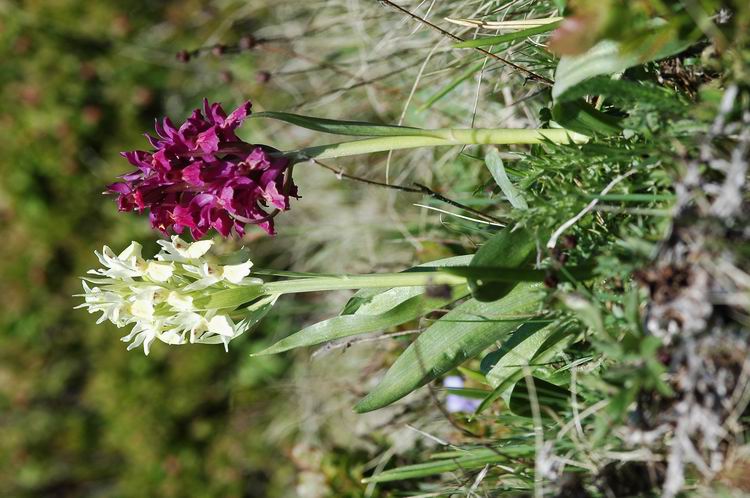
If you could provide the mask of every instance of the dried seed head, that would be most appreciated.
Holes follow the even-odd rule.
[[[223,83],[228,84],[232,82],[234,78],[232,72],[228,70],[225,70],[220,72],[220,78]]]
[[[257,39],[252,35],[248,34],[240,38],[238,46],[242,50],[250,50],[254,48],[257,44]]]
[[[267,71],[259,71],[256,75],[256,79],[258,83],[264,84],[269,82],[271,79],[271,73]]]

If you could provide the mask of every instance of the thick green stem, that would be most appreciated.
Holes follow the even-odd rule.
[[[280,294],[370,288],[380,288],[403,287],[435,285],[456,285],[466,283],[466,278],[441,272],[427,271],[415,271],[399,273],[343,276],[337,277],[316,277],[277,281],[264,284],[262,288],[264,294]]]
[[[326,145],[316,146],[289,152],[285,154],[301,161],[308,159],[326,159],[403,149],[426,147],[481,144],[488,145],[535,144],[549,141],[557,144],[580,143],[586,143],[590,137],[565,129],[436,129],[434,130],[421,130],[420,135],[410,136],[400,136],[378,137]]]

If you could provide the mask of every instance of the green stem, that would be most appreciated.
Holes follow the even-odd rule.
[[[337,277],[315,277],[271,282],[264,284],[262,289],[264,294],[280,294],[370,288],[382,288],[436,285],[456,285],[466,283],[466,278],[435,271],[414,271],[399,273],[343,276]]]
[[[255,285],[244,285],[214,292],[209,296],[201,297],[195,300],[193,304],[200,310],[215,309],[232,309],[244,305],[264,296],[279,296],[285,294],[339,290],[353,290],[367,288],[383,288],[427,286],[434,285],[466,285],[466,277],[454,275],[431,269],[422,271],[408,271],[400,273],[393,273],[292,278],[278,281]]]
[[[443,146],[470,145],[474,144],[485,145],[535,144],[549,141],[556,144],[583,143],[588,141],[590,137],[565,129],[446,129],[424,130],[418,135],[377,137],[319,146],[315,146],[285,153],[299,161],[310,159],[325,159],[411,148]]]

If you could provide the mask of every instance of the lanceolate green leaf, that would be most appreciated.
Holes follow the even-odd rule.
[[[274,354],[296,348],[314,345],[334,340],[366,333],[374,332],[406,323],[419,317],[431,310],[447,304],[450,299],[430,299],[423,295],[424,288],[408,288],[392,289],[376,296],[370,305],[378,305],[382,302],[386,303],[386,310],[373,313],[364,307],[360,308],[355,314],[341,315],[312,325],[278,342],[257,354]],[[398,300],[394,305],[392,294],[399,293]],[[409,290],[412,296],[404,295],[404,290]]]
[[[524,210],[528,209],[528,205],[522,195],[512,183],[509,178],[504,167],[504,164],[497,149],[491,147],[485,158],[485,163],[493,178],[500,188],[510,203],[514,208]]]
[[[447,322],[437,321],[424,332],[405,350],[388,371],[378,386],[366,397],[357,404],[355,411],[362,412],[371,411],[388,405],[449,371],[468,359],[473,358],[496,341],[500,340],[517,327],[517,322],[473,321],[478,318],[500,314],[509,315],[518,315],[527,314],[536,310],[542,295],[539,284],[522,283],[518,285],[502,299],[493,303],[484,303],[471,299],[460,305],[446,315]],[[459,322],[465,318],[473,320],[469,322]]]
[[[269,118],[282,121],[311,130],[340,135],[357,136],[405,136],[424,135],[431,136],[430,131],[411,127],[352,121],[337,120],[299,115],[290,113],[266,111],[253,114],[253,118]]]
[[[487,355],[482,361],[482,370],[487,372],[487,380],[495,388],[491,394],[485,398],[477,409],[475,414],[481,413],[496,400],[502,396],[508,402],[511,387],[523,377],[525,365],[529,365],[533,373],[535,366],[552,359],[573,336],[573,332],[568,326],[562,326],[558,323],[552,323],[541,329],[531,322],[527,322],[515,332],[511,338],[498,350]]]
[[[465,296],[468,291],[464,285],[452,288],[453,295],[445,298],[430,298],[424,295],[427,287],[421,286],[388,288],[362,289],[351,298],[344,308],[341,315],[312,325],[280,341],[258,354],[273,354],[300,347],[314,345],[333,340],[390,328],[418,318],[430,310],[443,306],[451,301]],[[417,275],[421,272],[456,265],[467,264],[472,256],[459,256],[429,262],[406,270],[402,274]]]
[[[533,256],[536,246],[535,238],[531,232],[523,228],[515,230],[507,228],[495,235],[478,250],[471,262],[470,267],[490,267],[495,266],[510,269],[521,269]],[[469,278],[469,286],[475,299],[482,301],[493,301],[501,298],[513,288],[513,283],[493,281],[486,281],[481,278]]]
[[[653,107],[663,112],[683,113],[688,103],[672,90],[647,82],[611,78],[610,76],[599,76],[580,83],[569,89],[557,99],[557,103],[580,99],[590,95],[601,95],[607,97],[607,100],[628,107],[636,105]]]
[[[520,378],[524,366],[534,364],[538,356],[546,349],[552,348],[561,340],[570,335],[569,327],[562,327],[558,322],[542,327],[523,326],[519,328],[511,339],[505,343],[497,352],[497,356],[492,357],[490,368],[486,375],[490,385],[496,388]]]
[[[651,61],[665,58],[678,53],[689,47],[694,42],[683,40],[675,39],[653,52],[652,45],[648,40],[644,40],[642,51],[623,51],[619,43],[609,40],[601,41],[584,54],[573,56],[565,56],[560,59],[555,74],[555,81],[552,91],[552,96],[556,99],[581,82],[600,75],[619,73],[631,67]]]
[[[555,330],[556,325],[539,321],[524,323],[504,342],[500,348],[487,354],[481,361],[480,368],[492,387],[496,388],[508,374],[502,370],[509,369],[514,370],[530,363],[533,356],[549,334]],[[492,374],[492,380],[488,377]]]

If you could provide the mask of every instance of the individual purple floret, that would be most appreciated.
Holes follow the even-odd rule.
[[[468,398],[454,394],[448,394],[446,397],[446,410],[450,413],[455,413],[459,412],[472,413],[478,408],[481,403],[481,400]],[[460,389],[464,387],[464,382],[462,378],[458,376],[449,376],[444,378],[443,385],[444,387],[449,388]]]
[[[172,232],[181,233],[187,228],[195,240],[199,239],[212,227],[225,237],[229,236],[233,228],[238,235],[244,235],[245,223],[257,224],[271,235],[275,233],[272,214],[264,209],[270,207],[280,210],[289,210],[291,197],[297,197],[297,188],[286,173],[290,160],[277,155],[268,147],[246,143],[236,136],[235,131],[250,114],[251,102],[246,102],[227,116],[219,103],[210,104],[204,99],[202,112],[198,109],[177,129],[168,118],[155,124],[156,136],[145,135],[155,150],[151,151],[131,151],[121,153],[137,170],[122,176],[123,181],[110,185],[107,192],[117,194],[118,209],[122,211],[149,210],[151,225],[165,234]]]

